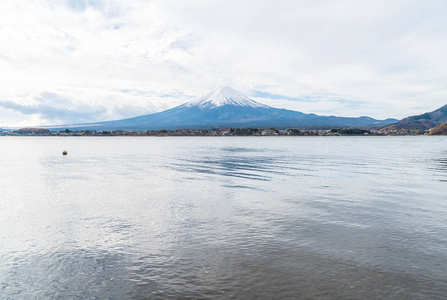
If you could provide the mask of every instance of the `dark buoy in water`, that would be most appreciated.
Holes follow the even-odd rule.
[[[63,153],[63,155],[67,155],[67,151],[64,150]]]

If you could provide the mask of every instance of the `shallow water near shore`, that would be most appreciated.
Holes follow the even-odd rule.
[[[447,139],[443,137],[60,137],[0,137],[0,299],[154,299],[177,298],[220,299],[294,299],[298,298],[325,299],[445,299],[447,292]]]

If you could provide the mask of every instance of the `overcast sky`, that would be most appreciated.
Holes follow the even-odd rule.
[[[255,100],[271,106],[324,115],[351,116],[369,116],[381,119],[392,117],[399,118],[434,110],[447,103],[447,1],[377,0],[328,1],[322,0],[233,0],[220,1],[206,0],[165,0],[145,1],[84,0],[24,1],[0,0],[0,127],[78,123],[118,119],[156,112],[178,105],[222,85],[231,86]]]

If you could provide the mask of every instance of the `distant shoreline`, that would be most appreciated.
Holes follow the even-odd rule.
[[[389,130],[385,128],[344,128],[303,129],[297,128],[288,128],[284,129],[272,128],[258,128],[254,127],[238,128],[217,128],[211,129],[199,128],[177,129],[141,130],[124,130],[120,129],[114,130],[87,130],[89,129],[73,130],[67,128],[63,130],[53,131],[47,128],[32,127],[28,128],[23,128],[15,130],[0,130],[0,135],[5,136],[385,136],[389,135],[394,136],[406,136],[429,135],[432,131],[421,129],[411,129]]]

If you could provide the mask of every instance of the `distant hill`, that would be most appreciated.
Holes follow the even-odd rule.
[[[49,129],[41,128],[22,128],[17,130],[17,133],[23,135],[46,135],[50,134],[50,130]]]
[[[447,135],[447,123],[445,123],[431,129],[430,130],[429,135]]]
[[[64,126],[53,126],[52,129],[63,129],[67,128],[74,129],[115,130],[117,129],[134,130],[180,129],[191,128],[241,128],[246,127],[267,128],[271,127],[280,128],[300,128],[304,129],[361,127],[362,128],[378,128],[398,121],[394,119],[378,120],[368,117],[351,118],[330,116],[321,116],[284,109],[278,109],[257,102],[251,99],[229,87],[220,87],[201,97],[174,108],[153,114],[145,115],[122,120]]]
[[[412,116],[405,118],[394,124],[389,125],[381,129],[383,130],[402,130],[400,129],[409,130],[416,129],[423,130],[427,130],[435,127],[443,123],[447,122],[447,105],[444,106],[434,111],[425,113],[420,115]]]

